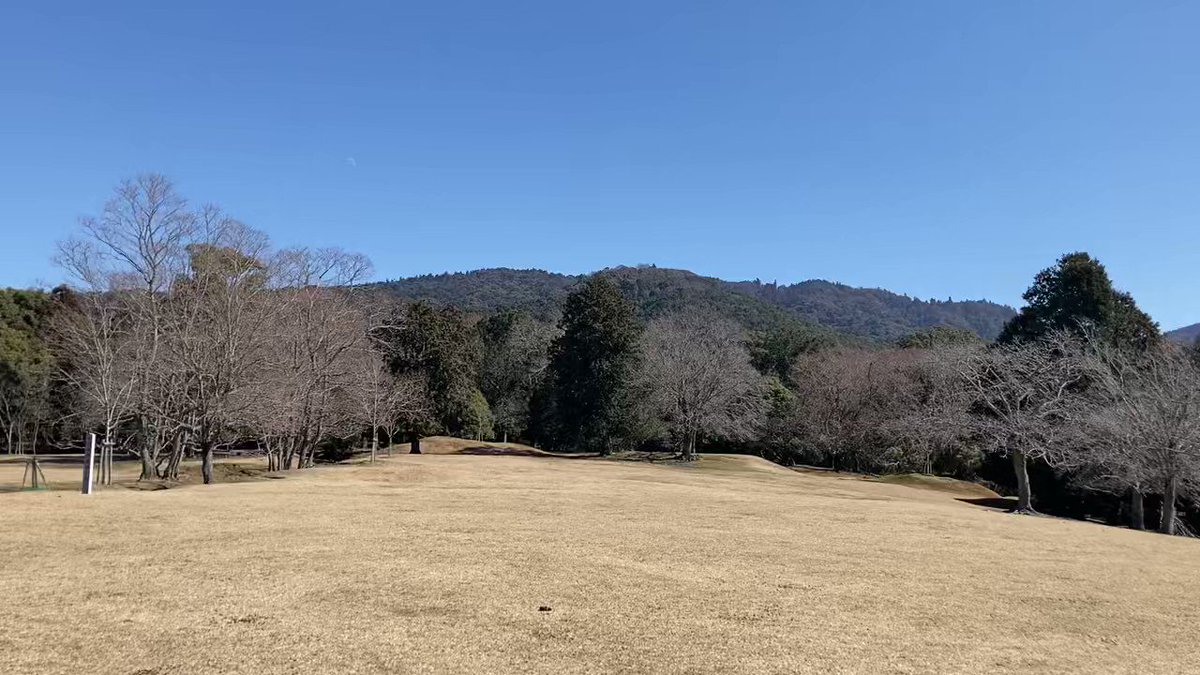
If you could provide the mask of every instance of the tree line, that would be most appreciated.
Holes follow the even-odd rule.
[[[1103,266],[1085,253],[1070,253],[1039,274],[1024,296],[1026,304],[992,343],[961,327],[930,327],[889,344],[840,343],[793,323],[748,326],[705,307],[678,306],[648,319],[619,277],[601,272],[577,281],[555,312],[466,312],[452,306],[400,301],[364,282],[371,266],[365,257],[335,249],[273,248],[265,236],[212,206],[192,206],[162,176],[148,175],[121,184],[98,217],[83,219],[76,237],[60,244],[58,261],[72,282],[49,293],[7,290],[0,297],[0,419],[9,453],[75,445],[86,430],[103,438],[102,476],[109,481],[114,451],[140,458],[142,478],[178,479],[182,459],[198,456],[205,483],[214,480],[213,453],[232,447],[262,452],[272,470],[302,469],[355,443],[388,448],[396,439],[443,433],[483,440],[520,440],[557,451],[601,454],[659,449],[688,462],[704,449],[753,453],[784,464],[808,464],[869,473],[917,472],[988,481],[1017,495],[1017,511],[1048,510],[1145,527],[1152,514],[1163,533],[1186,529],[1200,490],[1200,351],[1171,345],[1129,295],[1115,289]]]
[[[141,479],[177,479],[184,455],[198,456],[204,483],[214,481],[214,453],[220,449],[251,444],[267,456],[271,469],[310,467],[324,444],[359,434],[365,426],[375,435],[393,429],[396,419],[421,413],[420,383],[392,373],[379,340],[376,311],[355,286],[370,270],[365,257],[335,249],[272,249],[266,236],[210,205],[192,207],[163,176],[147,175],[122,183],[98,216],[82,219],[77,235],[60,244],[56,260],[72,281],[48,294],[9,292],[9,297],[28,300],[37,326],[24,332],[7,324],[5,331],[23,334],[25,342],[6,352],[3,396],[6,434],[31,438],[29,445],[9,442],[8,452],[77,444],[84,431],[95,431],[101,439],[99,480],[111,483],[113,454],[120,451],[141,459]]]
[[[481,397],[460,387],[461,409],[488,404],[503,427],[466,426],[482,417],[442,416],[443,428],[458,433],[518,437],[558,451],[603,453],[668,448],[687,461],[702,447],[758,454],[785,464],[810,464],[870,473],[917,472],[988,481],[1017,495],[1016,511],[1033,512],[1036,498],[1052,511],[1146,527],[1145,499],[1157,500],[1158,530],[1173,532],[1186,523],[1177,507],[1195,502],[1200,466],[1197,352],[1164,341],[1156,325],[1127,294],[1115,289],[1103,266],[1085,253],[1071,253],[1038,275],[1025,295],[1026,305],[992,344],[961,328],[936,327],[910,334],[894,344],[853,347],[829,343],[788,325],[754,332],[712,313],[685,309],[645,322],[620,284],[604,274],[593,275],[571,290],[554,325],[518,312],[496,314],[475,322],[455,310],[416,306],[459,325],[447,334],[472,337],[452,348],[463,383],[479,382]]]

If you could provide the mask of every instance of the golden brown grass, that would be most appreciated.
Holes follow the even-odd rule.
[[[568,455],[550,452],[519,443],[507,443],[491,441],[478,441],[446,436],[434,436],[421,439],[421,450],[423,454],[498,455],[545,457],[584,457],[584,455]],[[394,446],[393,453],[399,452],[403,453],[409,451],[410,445]]]
[[[199,461],[186,461],[181,464],[179,480],[174,482],[158,481],[138,483],[141,468],[140,461],[120,460],[113,463],[114,486],[142,490],[165,488],[202,483]],[[79,491],[82,483],[82,459],[77,455],[44,455],[39,457],[39,463],[46,482],[41,488],[55,491]],[[265,460],[260,457],[219,458],[213,469],[218,482],[235,482],[260,479],[267,468]],[[27,455],[2,455],[0,459],[0,493],[21,491],[28,488]]]
[[[1200,542],[1077,522],[1009,515],[963,503],[944,491],[794,472],[746,457],[706,456],[695,466],[490,456],[398,455],[374,465],[317,468],[277,480],[147,492],[113,489],[88,497],[66,492],[0,494],[0,673],[209,673],[579,672],[980,673],[1200,672]]]

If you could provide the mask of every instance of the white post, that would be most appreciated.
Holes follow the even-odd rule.
[[[82,494],[87,495],[92,495],[94,479],[94,470],[96,443],[96,435],[90,432],[87,437],[83,471]]]

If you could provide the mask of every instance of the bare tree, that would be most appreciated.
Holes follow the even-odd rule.
[[[918,353],[910,350],[877,351],[864,349],[840,349],[802,355],[793,366],[789,379],[795,383],[795,397],[788,425],[804,451],[817,454],[834,468],[852,468],[856,470],[874,470],[886,468],[885,452],[892,440],[882,434],[887,426],[907,412],[899,408],[910,403],[904,389],[910,384],[905,369],[918,359]]]
[[[282,470],[312,466],[318,441],[333,431],[351,427],[350,422],[359,418],[354,402],[360,383],[355,379],[362,374],[361,358],[369,328],[368,316],[354,301],[355,285],[370,268],[364,257],[331,249],[318,250],[294,249],[280,252],[275,258],[276,279],[272,297],[275,309],[265,361],[250,399],[250,415],[266,438],[271,467]]]
[[[352,382],[348,385],[350,394],[355,406],[356,419],[368,427],[371,438],[371,462],[376,460],[380,443],[380,433],[386,433],[389,456],[394,431],[401,420],[417,415],[423,410],[423,387],[419,381],[411,377],[399,377],[392,374],[384,357],[376,347],[370,344],[368,335],[363,334],[363,344],[353,350],[351,357],[356,360],[353,369]]]
[[[368,329],[353,299],[370,263],[362,256],[331,249],[295,249],[272,253],[266,237],[209,205],[193,211],[165,177],[152,174],[121,183],[98,217],[82,219],[80,236],[60,244],[59,262],[71,274],[80,290],[58,329],[64,376],[81,391],[106,439],[102,475],[110,476],[112,448],[119,443],[142,458],[142,478],[177,477],[184,450],[193,445],[200,450],[204,482],[212,481],[215,446],[260,429],[270,450],[283,438],[291,445],[286,457],[307,466],[323,433],[342,433],[356,425],[353,405],[354,375],[349,351],[363,341]]]
[[[695,459],[697,441],[702,436],[718,436],[730,439],[750,438],[762,423],[766,406],[762,388],[762,378],[751,364],[743,333],[739,327],[720,318],[694,314],[679,314],[659,319],[651,323],[644,335],[640,379],[648,392],[650,405],[666,422],[680,443],[683,460]]]
[[[112,478],[112,457],[118,425],[132,411],[137,380],[133,356],[134,317],[123,297],[122,275],[108,267],[105,254],[90,241],[70,240],[60,244],[57,261],[79,285],[81,292],[72,295],[70,304],[57,314],[53,332],[54,347],[60,355],[61,376],[80,396],[85,405],[83,418],[102,427],[103,435],[98,482],[110,485]]]
[[[138,441],[130,447],[142,460],[141,479],[155,478],[157,456],[174,426],[159,400],[163,393],[173,391],[171,384],[160,380],[171,372],[163,367],[166,341],[165,307],[172,299],[171,287],[184,271],[187,245],[191,244],[198,227],[221,216],[210,206],[194,214],[169,180],[159,174],[146,174],[119,184],[99,216],[81,219],[81,235],[60,245],[59,261],[82,286],[84,304],[109,303],[125,317],[125,339],[129,359],[138,366],[127,370],[131,377],[131,412]],[[109,451],[114,440],[108,435]]]
[[[988,450],[1011,457],[1018,488],[1017,513],[1034,513],[1027,464],[1030,459],[1046,457],[1061,440],[1065,424],[1075,414],[1081,399],[1079,393],[1085,383],[1083,368],[1073,354],[1078,348],[1074,338],[1065,333],[1056,333],[1040,341],[997,346],[968,354],[958,368],[969,395],[972,430],[985,441]]]
[[[936,464],[954,471],[972,470],[973,456],[966,437],[969,424],[963,398],[964,389],[956,365],[982,347],[966,344],[930,349],[905,349],[900,351],[901,359],[895,359],[899,381],[894,390],[895,397],[879,424],[881,431],[902,445],[904,454],[919,459],[919,471],[928,474],[934,473]],[[902,461],[906,468],[916,463],[911,461]]]
[[[1158,531],[1174,535],[1177,527],[1177,502],[1181,496],[1198,494],[1200,483],[1200,364],[1183,348],[1167,343],[1143,352],[1119,348],[1099,340],[1091,340],[1082,352],[1082,360],[1090,385],[1089,396],[1076,428],[1082,433],[1076,442],[1065,447],[1058,461],[1061,465],[1084,472],[1097,481],[1126,489],[1130,493],[1134,527],[1143,528],[1142,491],[1158,487],[1163,503]]]
[[[203,479],[206,484],[213,482],[214,448],[242,417],[247,400],[238,393],[251,385],[260,367],[268,334],[266,330],[277,307],[270,295],[270,270],[266,263],[268,247],[265,235],[235,221],[222,219],[198,241],[188,246],[189,263],[186,277],[175,284],[174,300],[172,364],[184,377],[186,420],[201,454]]]

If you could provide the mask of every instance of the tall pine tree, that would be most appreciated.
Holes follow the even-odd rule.
[[[641,329],[633,305],[626,300],[612,281],[601,274],[589,278],[566,298],[560,326],[563,332],[552,344],[548,398],[552,422],[549,430],[552,444],[562,449],[605,454],[628,438],[633,418],[633,400],[631,379],[636,361]]]

